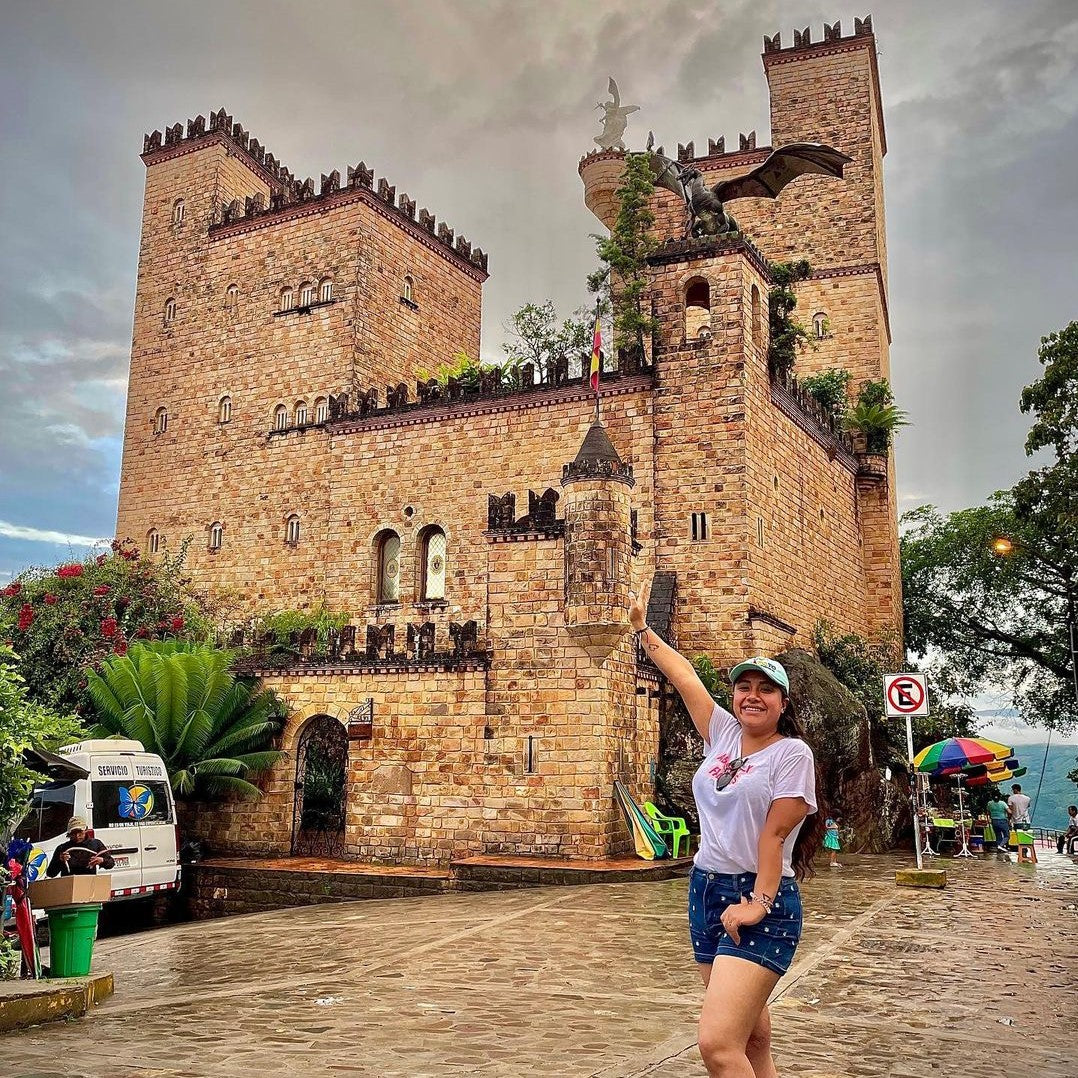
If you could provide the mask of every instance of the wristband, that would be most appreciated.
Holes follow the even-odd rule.
[[[764,908],[766,914],[771,914],[773,907],[773,899],[763,893],[759,894],[750,891],[750,900],[759,904]]]
[[[641,628],[633,630],[637,638],[650,630],[650,626],[646,625]]]

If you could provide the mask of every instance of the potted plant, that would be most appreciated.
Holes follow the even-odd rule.
[[[854,435],[855,448],[861,457],[862,471],[867,474],[885,477],[887,470],[886,457],[893,441],[894,432],[901,427],[909,425],[905,412],[895,406],[890,386],[886,379],[866,382],[859,393],[857,402],[850,408],[843,421],[843,428]]]

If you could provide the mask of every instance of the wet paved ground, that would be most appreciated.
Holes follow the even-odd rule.
[[[117,993],[89,1018],[30,1030],[0,1038],[0,1074],[16,1078],[214,1078],[357,1075],[381,1078],[476,1075],[480,1078],[686,1078],[704,1073],[693,1042],[701,992],[687,943],[684,912],[686,880],[324,905],[176,927],[98,943],[94,966],[115,971]],[[1078,866],[1047,852],[1037,867],[997,862],[946,862],[950,884],[944,892],[895,888],[893,871],[907,862],[891,857],[850,858],[842,871],[823,870],[805,889],[806,933],[790,974],[780,982],[773,1005],[777,1064],[782,1078],[988,1078],[1076,1078],[1078,1074]]]

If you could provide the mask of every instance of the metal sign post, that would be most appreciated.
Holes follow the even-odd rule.
[[[917,868],[922,870],[923,864],[920,830],[918,784],[913,762],[914,758],[912,716],[928,716],[928,704],[926,679],[924,674],[903,673],[884,676],[885,714],[889,717],[905,717],[910,780],[916,862]]]

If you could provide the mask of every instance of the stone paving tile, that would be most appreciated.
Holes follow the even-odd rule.
[[[185,926],[99,942],[97,959],[117,974],[117,994],[89,1018],[12,1034],[0,1042],[0,1073],[9,1078],[233,1078],[310,1075],[418,1078],[473,1074],[481,1078],[696,1078],[704,1073],[694,1043],[700,989],[685,939],[685,880],[543,889],[322,906]],[[947,862],[951,885],[943,892],[895,888],[896,858],[857,858],[807,884],[805,937],[793,970],[780,984],[773,1004],[777,1060],[783,1078],[998,1078],[1077,1078],[1078,1006],[1072,984],[1078,961],[1078,871],[1070,860],[1049,854],[1035,870],[1013,864]]]

